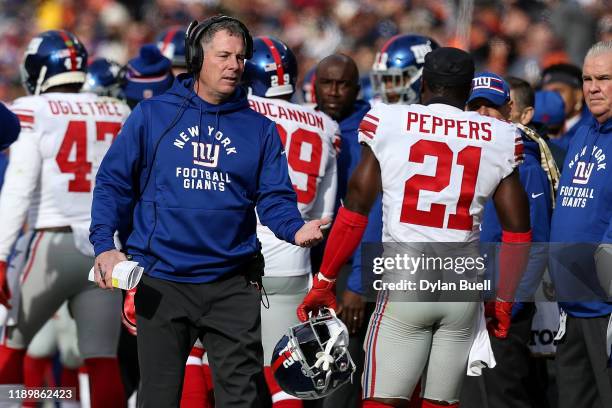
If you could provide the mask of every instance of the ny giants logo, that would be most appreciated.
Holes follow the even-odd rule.
[[[591,151],[587,152],[587,146],[584,146],[580,152],[576,154],[570,162],[569,167],[571,169],[575,168],[572,183],[582,185],[587,185],[596,165],[597,172],[606,169],[606,156],[602,149],[594,145]],[[590,153],[588,160],[585,161],[587,154]]]
[[[577,163],[576,168],[572,182],[575,184],[579,184],[583,185],[588,184],[589,179],[593,170],[595,163],[586,163],[581,161]]]
[[[416,45],[411,47],[411,50],[415,56],[416,61],[419,65],[424,63],[424,59],[427,53],[431,52],[432,50],[430,42],[429,42],[425,44]]]
[[[219,155],[220,146],[217,144],[213,144],[198,142],[191,142],[193,149],[193,163],[200,166],[207,167],[217,167]]]
[[[496,78],[483,76],[481,77],[477,77],[472,80],[472,85],[473,89],[489,89],[498,92],[502,94],[504,93],[503,86],[503,82]]]
[[[414,56],[417,64],[423,64],[426,54],[432,51],[431,44],[429,41],[428,43],[415,45],[410,47],[410,49]],[[374,70],[384,70],[388,69],[387,65],[389,61],[389,54],[385,51],[376,53],[375,59]],[[401,59],[397,58],[397,62],[401,62]]]

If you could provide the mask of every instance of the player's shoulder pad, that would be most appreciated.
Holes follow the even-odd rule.
[[[8,107],[19,119],[22,131],[30,131],[34,130],[37,117],[40,121],[41,115],[44,115],[44,109],[46,106],[45,99],[38,95],[27,95],[19,98],[13,101]]]

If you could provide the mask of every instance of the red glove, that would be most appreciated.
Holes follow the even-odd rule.
[[[135,306],[134,299],[136,293],[137,287],[127,291],[124,300],[122,314],[122,323],[129,333],[135,336],[137,335],[136,318]]]
[[[328,279],[320,272],[314,277],[313,286],[297,309],[297,315],[299,320],[303,322],[307,321],[309,319],[308,312],[316,312],[323,307],[327,307],[335,310],[337,309],[336,298],[336,286],[335,279]]]
[[[487,319],[487,328],[490,334],[501,339],[506,338],[511,324],[511,319],[513,303],[512,302],[496,301],[490,301],[485,303],[485,316]]]
[[[7,274],[7,265],[6,261],[0,261],[0,304],[4,305],[7,309],[11,309],[11,306],[9,302],[11,295],[10,290],[8,285]]]

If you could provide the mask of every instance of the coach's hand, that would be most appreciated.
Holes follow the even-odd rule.
[[[8,285],[7,272],[7,263],[4,261],[0,261],[0,304],[4,305],[7,309],[11,309],[11,306],[9,302],[11,295],[10,290]]]
[[[338,317],[340,317],[347,327],[350,334],[354,334],[359,331],[363,323],[365,312],[365,302],[363,297],[359,294],[347,289],[343,293],[341,302],[337,311]]]
[[[321,228],[331,223],[331,219],[328,217],[317,220],[313,220],[306,223],[296,232],[294,240],[296,245],[309,248],[314,246],[323,240],[323,233],[321,230]]]
[[[302,302],[297,309],[297,315],[299,320],[303,322],[307,321],[309,312],[316,314],[320,308],[326,307],[337,310],[336,297],[336,286],[335,279],[327,279],[319,272],[314,278],[312,287]]]
[[[513,302],[495,301],[490,301],[485,303],[485,316],[487,319],[487,328],[490,334],[498,338],[502,339],[507,337],[511,322]]]
[[[116,264],[122,261],[126,261],[127,259],[126,255],[118,250],[114,249],[102,253],[96,257],[94,267],[94,276],[96,284],[103,289],[113,289],[112,282],[112,272]]]

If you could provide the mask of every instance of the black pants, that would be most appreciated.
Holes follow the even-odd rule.
[[[544,408],[548,405],[544,398],[540,399],[531,392],[534,379],[533,373],[536,363],[545,364],[545,361],[532,358],[528,346],[531,334],[531,327],[535,310],[534,303],[525,303],[522,310],[515,317],[512,322],[507,339],[499,339],[490,335],[491,344],[497,364],[493,369],[483,369],[481,376],[475,377],[465,376],[460,401],[461,408]],[[540,389],[539,394],[544,397],[544,393]]]
[[[612,369],[607,367],[606,343],[606,331],[610,315],[591,318],[578,318],[567,315],[566,334],[557,346],[556,359],[556,369],[559,393],[559,408],[607,408],[612,407]]]
[[[261,343],[260,292],[249,283],[246,275],[236,274],[211,283],[201,284],[177,283],[154,278],[144,275],[139,285],[135,299],[138,333],[138,355],[140,367],[139,407],[157,407],[170,408],[179,406],[186,361],[190,351],[197,337],[201,337],[207,352],[213,376],[216,404],[220,407],[263,407],[260,389],[265,387],[263,372],[263,351]]]

